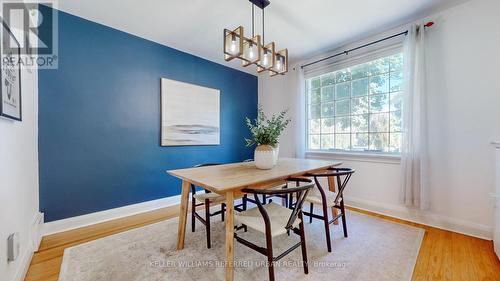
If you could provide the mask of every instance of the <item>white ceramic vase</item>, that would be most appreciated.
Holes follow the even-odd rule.
[[[274,165],[277,165],[278,160],[279,156],[279,144],[278,144],[273,148],[274,150]]]
[[[271,169],[274,167],[276,162],[275,157],[276,153],[274,148],[272,146],[268,145],[260,145],[256,147],[254,154],[254,163],[257,168],[260,169],[266,170]]]

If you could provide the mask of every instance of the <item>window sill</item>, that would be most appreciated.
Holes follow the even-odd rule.
[[[330,159],[350,161],[365,162],[379,163],[394,164],[400,164],[401,160],[400,155],[383,154],[373,153],[363,153],[349,152],[327,151],[306,151],[305,155],[306,158],[319,159]]]

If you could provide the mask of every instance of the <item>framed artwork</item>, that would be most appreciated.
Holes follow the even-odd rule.
[[[2,23],[1,64],[0,110],[0,116],[20,121],[22,120],[21,86],[21,68],[18,63],[21,56],[21,48],[19,43],[5,22],[2,21]]]
[[[220,145],[220,90],[173,80],[162,78],[161,83],[161,146],[185,146],[208,145]]]

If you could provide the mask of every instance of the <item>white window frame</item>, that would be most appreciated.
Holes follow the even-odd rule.
[[[371,151],[335,150],[309,149],[309,120],[308,116],[309,112],[309,105],[307,101],[308,87],[306,82],[303,91],[306,100],[305,105],[304,117],[305,132],[303,132],[305,137],[305,154],[307,158],[331,158],[332,156],[338,159],[366,161],[373,162],[371,161],[386,163],[399,163],[401,157],[400,153],[381,152]],[[304,71],[304,82],[309,79],[340,70],[379,59],[380,58],[389,56],[400,53],[403,53],[403,45],[400,43],[393,45],[359,55],[340,60],[327,64],[323,64],[317,67],[311,68],[306,68]]]

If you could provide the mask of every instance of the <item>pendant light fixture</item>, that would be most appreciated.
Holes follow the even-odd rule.
[[[226,29],[224,32],[224,57],[226,61],[229,61],[235,58],[240,57],[243,53],[243,35],[244,31],[242,26],[239,27],[232,31]]]
[[[275,58],[276,62],[274,67],[270,70],[270,75],[273,76],[280,74],[285,74],[288,70],[288,49],[284,49],[276,53]]]
[[[224,29],[224,40],[223,44],[224,48],[224,57],[226,61],[230,61],[236,58],[240,59],[243,67],[251,65],[256,65],[258,74],[264,71],[269,71],[270,75],[274,76],[279,74],[284,75],[288,70],[288,53],[287,49],[276,51],[274,41],[266,44],[265,39],[265,14],[264,9],[270,4],[270,0],[249,0],[252,4],[252,37],[247,39],[244,35],[244,28],[241,26],[233,30]],[[255,29],[254,11],[255,5],[262,10],[262,37],[259,35],[255,35],[254,29]]]

